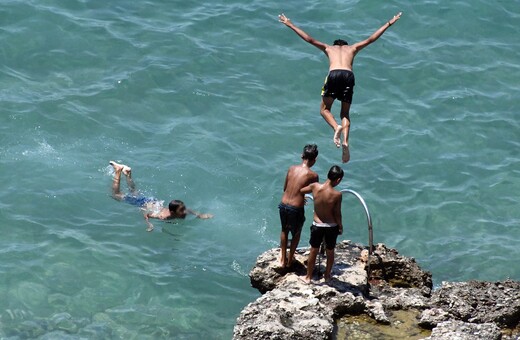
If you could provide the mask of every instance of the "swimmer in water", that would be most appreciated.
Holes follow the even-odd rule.
[[[183,219],[189,214],[194,215],[198,218],[205,219],[211,218],[214,216],[210,214],[201,214],[187,208],[183,202],[179,200],[173,200],[169,203],[168,208],[163,207],[163,202],[154,198],[147,197],[141,194],[137,191],[131,175],[131,167],[111,161],[109,163],[114,169],[115,174],[112,185],[112,197],[117,200],[121,201],[140,207],[143,212],[144,217],[147,224],[147,231],[151,232],[154,228],[153,224],[148,220],[150,219],[169,220],[178,218]],[[120,184],[121,174],[125,175],[130,194],[125,194],[120,191]]]
[[[319,41],[313,38],[301,29],[292,23],[290,19],[283,14],[279,15],[279,21],[291,29],[304,40],[316,47],[325,53],[329,60],[329,72],[324,83],[321,94],[322,98],[320,110],[321,115],[334,131],[333,140],[334,144],[338,147],[342,146],[342,161],[345,163],[350,160],[348,137],[350,126],[350,118],[349,113],[353,95],[353,89],[355,84],[355,80],[352,68],[355,56],[360,51],[375,41],[392,25],[401,17],[401,11],[383,25],[368,38],[355,44],[349,45],[345,40],[339,39],[335,40],[332,46]],[[341,125],[337,124],[335,119],[330,110],[335,99],[341,100]],[[340,137],[341,133],[343,137],[341,141]]]

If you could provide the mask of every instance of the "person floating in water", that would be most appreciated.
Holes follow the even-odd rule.
[[[354,58],[358,52],[375,41],[392,25],[399,19],[402,13],[400,12],[382,26],[368,38],[360,42],[350,45],[344,40],[340,39],[335,40],[332,46],[319,41],[313,38],[294,24],[283,14],[279,15],[279,21],[291,29],[304,40],[321,50],[326,54],[329,60],[329,72],[326,78],[321,92],[322,98],[320,112],[327,123],[331,126],[334,131],[333,140],[337,147],[342,147],[342,161],[345,163],[350,160],[349,141],[348,137],[350,126],[350,118],[349,113],[353,95],[353,90],[355,83],[355,79],[352,69]],[[335,99],[341,100],[341,125],[338,125],[334,117],[331,112],[332,105]],[[343,137],[342,142],[340,138],[341,133]]]
[[[343,231],[342,216],[341,211],[342,193],[334,189],[341,181],[344,175],[343,171],[339,166],[335,165],[330,168],[328,175],[328,180],[324,183],[313,183],[301,189],[302,194],[312,193],[314,202],[314,215],[311,230],[310,242],[311,248],[307,263],[307,274],[304,280],[307,283],[311,283],[316,259],[321,243],[325,238],[326,254],[326,260],[325,283],[331,280],[331,272],[334,261],[334,250],[338,235],[341,235]]]
[[[318,147],[314,144],[309,144],[304,147],[301,157],[303,164],[290,166],[285,179],[283,196],[278,207],[279,211],[281,224],[280,249],[280,265],[283,267],[289,266],[293,263],[294,254],[299,242],[303,224],[305,220],[304,209],[305,200],[304,195],[300,193],[300,189],[310,184],[319,180],[318,175],[310,169],[315,164],[318,153]],[[288,260],[286,255],[289,231],[292,235],[292,238]]]
[[[179,218],[184,219],[189,214],[195,215],[197,218],[206,219],[214,217],[210,214],[202,214],[188,209],[182,201],[178,200],[173,200],[169,203],[168,208],[163,207],[163,202],[154,198],[147,197],[139,193],[136,189],[136,187],[131,175],[131,167],[111,161],[109,163],[114,169],[115,174],[112,185],[112,197],[117,200],[121,201],[140,207],[143,212],[144,217],[147,224],[147,231],[151,232],[154,228],[153,224],[148,220],[152,218],[154,219],[167,220]],[[130,194],[125,194],[120,191],[120,184],[121,174],[125,175]]]

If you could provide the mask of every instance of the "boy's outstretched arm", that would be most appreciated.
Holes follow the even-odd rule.
[[[316,184],[314,183],[309,184],[311,185],[306,186],[301,189],[300,188],[300,193],[305,194],[311,193],[313,189],[313,186]]]
[[[325,52],[326,49],[328,45],[325,44],[313,38],[301,29],[294,25],[289,18],[287,18],[283,13],[278,16],[279,17],[279,21],[284,24],[288,27],[290,28],[299,36],[304,40],[309,43],[316,47]]]
[[[209,219],[213,217],[213,215],[211,214],[205,213],[201,213],[194,211],[190,209],[186,209],[186,212],[189,214],[195,215],[197,218],[204,219]]]
[[[359,52],[362,49],[369,45],[375,41],[392,25],[401,17],[402,13],[403,12],[398,12],[395,16],[382,26],[368,38],[360,42],[356,43],[351,46],[355,49],[355,53]]]

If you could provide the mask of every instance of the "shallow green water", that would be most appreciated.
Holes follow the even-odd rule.
[[[517,117],[520,44],[516,36],[520,11],[516,1],[489,2],[477,1],[394,3],[289,1],[285,2],[191,1],[105,2],[75,1],[3,1],[0,10],[1,35],[0,194],[0,336],[8,338],[125,338],[228,339],[240,310],[259,295],[249,285],[247,274],[257,255],[278,244],[279,226],[277,207],[287,166],[297,162],[304,143],[316,142],[321,150],[315,169],[323,179],[330,166],[340,160],[340,152],[330,143],[331,133],[319,114],[319,93],[327,68],[325,57],[276,21],[281,10],[318,39],[331,41],[340,35],[353,42],[364,38],[399,10],[404,12],[402,19],[376,43],[360,53],[355,62],[356,88],[352,110],[351,155],[343,185],[363,194],[374,218],[375,239],[414,257],[434,275],[434,281],[479,279],[483,280],[520,279],[518,240],[520,236],[520,125]],[[143,193],[164,199],[179,198],[196,210],[214,213],[214,220],[190,219],[173,224],[157,224],[155,233],[145,233],[145,224],[136,208],[110,199],[111,172],[107,162],[115,158],[132,166],[135,180]],[[366,225],[360,205],[349,198],[344,202],[345,238],[366,243]],[[305,227],[301,244],[305,246],[310,232]]]
[[[369,340],[371,339],[386,340],[398,339],[409,340],[423,339],[431,335],[431,331],[418,327],[418,321],[420,316],[420,312],[413,310],[398,310],[390,312],[389,318],[390,324],[386,325],[378,323],[373,319],[365,315],[355,316],[346,316],[338,320],[338,326],[336,340],[357,340],[364,339]]]

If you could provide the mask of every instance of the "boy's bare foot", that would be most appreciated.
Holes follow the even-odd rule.
[[[128,166],[127,165],[123,165],[122,172],[125,176],[130,176],[131,174],[131,168]]]
[[[335,130],[334,132],[333,141],[337,148],[338,147],[339,149],[340,145],[340,137],[342,129],[342,126],[338,125]]]
[[[117,163],[114,161],[110,161],[109,163],[114,169],[114,171],[119,172],[123,171],[123,170],[125,166],[125,165]]]
[[[299,277],[302,282],[306,284],[311,284],[312,280],[306,277]]]
[[[154,226],[151,224],[147,227],[146,231],[149,232],[153,231],[154,230]]]
[[[342,162],[344,163],[346,163],[350,160],[350,156],[349,147],[348,143],[343,143],[342,146]]]
[[[324,278],[324,282],[328,284],[329,283],[331,282],[332,278],[331,276],[325,276]]]
[[[281,268],[285,268],[285,267],[287,263],[286,264],[286,259],[282,259],[281,255],[279,258],[279,264]]]

